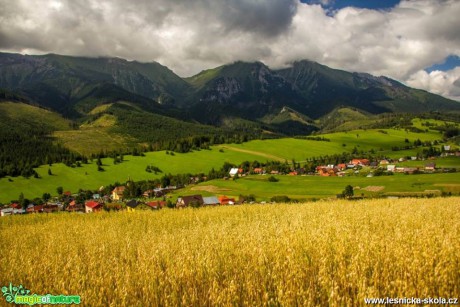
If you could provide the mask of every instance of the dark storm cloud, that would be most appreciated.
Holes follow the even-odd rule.
[[[249,31],[253,31],[268,36],[275,36],[287,30],[291,24],[292,19],[296,12],[296,1],[290,0],[272,0],[260,1],[236,0],[234,1],[223,1],[222,11],[220,13],[221,20],[225,23],[228,29],[238,29],[246,32]]]

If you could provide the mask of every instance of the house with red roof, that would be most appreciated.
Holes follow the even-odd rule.
[[[370,161],[367,159],[352,159],[351,164],[355,165],[366,166],[370,164]]]
[[[253,171],[255,174],[262,174],[263,173],[263,169],[261,168],[254,168]]]
[[[231,198],[224,195],[220,196],[218,198],[220,205],[234,205],[236,202],[234,198]]]
[[[103,207],[103,204],[92,200],[85,202],[85,213],[90,213],[102,211]]]
[[[78,203],[74,200],[70,202],[66,209],[67,211],[72,212],[76,212],[81,211],[81,212],[85,211],[85,209],[83,205]]]
[[[153,209],[160,209],[166,206],[166,201],[153,201],[149,202],[145,202],[147,203],[145,204]]]
[[[33,206],[29,206],[26,210],[27,213],[42,213],[43,211],[44,205],[31,205]]]

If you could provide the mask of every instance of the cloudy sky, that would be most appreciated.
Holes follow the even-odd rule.
[[[295,60],[310,59],[335,68],[389,76],[408,85],[460,100],[460,1],[456,0],[223,0],[16,0],[0,0],[0,51],[32,54],[55,53],[69,55],[100,56],[115,56],[144,62],[157,61],[167,66],[181,76],[190,76],[202,70],[238,60],[251,61],[259,60],[273,68],[286,67]]]

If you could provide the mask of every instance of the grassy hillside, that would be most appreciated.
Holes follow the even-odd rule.
[[[144,157],[125,156],[123,163],[114,165],[113,159],[109,158],[102,159],[104,172],[97,171],[96,161],[74,168],[68,167],[61,163],[55,164],[51,167],[45,165],[35,169],[41,178],[31,178],[27,179],[22,177],[0,179],[0,202],[6,202],[17,198],[22,191],[27,198],[41,197],[44,192],[48,192],[54,195],[58,186],[62,186],[66,190],[77,192],[78,188],[89,189],[95,189],[116,182],[125,182],[130,178],[134,180],[143,180],[162,177],[164,173],[174,174],[207,172],[213,168],[219,169],[225,162],[234,162],[238,163],[247,160],[262,159],[260,155],[230,151],[220,152],[216,149],[197,151],[192,153],[168,155],[163,151],[146,153]],[[145,171],[148,165],[158,166],[163,172],[156,175]],[[48,169],[52,171],[52,176],[48,175]]]
[[[333,201],[287,205],[266,206],[258,205],[217,207],[196,209],[90,214],[40,214],[0,218],[1,251],[0,269],[3,285],[12,282],[13,286],[22,285],[33,293],[46,294],[80,295],[82,306],[175,306],[179,305],[194,306],[307,306],[311,305],[352,306],[364,305],[364,298],[388,297],[455,298],[460,295],[459,272],[460,197],[445,199],[368,200],[359,202]],[[45,261],[32,261],[31,255],[37,255]],[[0,298],[3,306],[7,304],[4,296]],[[42,270],[47,274],[36,274]]]
[[[238,164],[244,161],[290,161],[294,158],[298,162],[310,158],[351,151],[356,147],[360,150],[384,150],[378,154],[390,155],[395,158],[414,155],[422,148],[401,151],[391,151],[392,146],[405,146],[405,137],[412,141],[419,138],[423,141],[438,139],[439,132],[419,133],[406,132],[402,130],[386,129],[384,134],[378,130],[357,131],[324,135],[331,140],[330,142],[299,139],[256,140],[241,144],[224,144],[210,147],[213,150],[203,150],[185,154],[166,155],[164,151],[146,153],[145,157],[124,156],[126,161],[120,164],[114,165],[112,158],[102,159],[105,171],[98,172],[95,162],[75,168],[68,167],[62,164],[54,164],[51,168],[53,176],[48,175],[49,165],[44,165],[35,170],[42,177],[26,179],[22,177],[0,179],[0,202],[5,202],[17,198],[22,191],[28,199],[40,196],[45,192],[55,193],[56,187],[62,186],[67,190],[74,192],[79,188],[92,189],[118,181],[123,183],[130,177],[134,180],[141,180],[161,177],[161,173],[155,175],[145,171],[146,165],[153,165],[158,167],[165,173],[177,174],[186,173],[207,173],[213,168],[218,169],[226,162]],[[83,151],[90,147],[99,149],[98,143],[105,141],[114,135],[91,134],[87,132],[64,132],[68,142]],[[452,157],[445,165],[460,167],[459,158]],[[114,138],[112,143],[122,145],[123,139]],[[344,187],[340,184],[334,191]]]
[[[1,121],[4,125],[17,126],[18,124],[23,125],[27,125],[34,128],[36,127],[40,127],[50,131],[57,130],[67,130],[71,129],[71,121],[64,119],[61,115],[38,107],[23,103],[17,102],[4,101],[0,103],[0,117]]]
[[[221,145],[221,147],[232,151],[255,152],[259,152],[267,156],[275,157],[279,160],[290,160],[293,158],[299,161],[303,161],[307,158],[316,157],[345,152],[351,152],[355,147],[360,151],[362,150],[367,151],[373,149],[382,154],[390,153],[393,146],[406,146],[406,137],[411,143],[418,139],[425,141],[431,141],[438,140],[442,138],[439,132],[419,133],[408,132],[403,130],[389,129],[373,129],[371,130],[353,130],[353,131],[319,135],[330,140],[329,142],[287,138],[272,140],[256,140],[241,144],[237,144]],[[413,150],[410,152],[417,152],[417,150]]]

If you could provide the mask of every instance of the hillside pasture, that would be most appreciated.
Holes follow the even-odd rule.
[[[354,187],[355,196],[375,197],[380,196],[384,196],[388,193],[412,193],[412,195],[419,195],[430,194],[430,191],[437,191],[431,194],[440,195],[442,192],[460,194],[460,173],[453,173],[451,174],[434,174],[408,175],[398,174],[391,176],[382,176],[369,178],[360,176],[340,177],[298,176],[276,176],[279,182],[270,182],[268,179],[269,176],[257,175],[242,177],[236,180],[228,180],[218,179],[202,183],[176,192],[175,195],[190,195],[202,193],[204,195],[223,195],[232,196],[237,198],[241,195],[247,195],[251,194],[255,195],[257,201],[269,201],[271,197],[278,195],[285,195],[293,199],[301,200],[305,199],[334,197],[339,194],[344,190],[345,186],[350,185]]]
[[[41,179],[20,177],[0,179],[0,202],[6,202],[17,198],[21,191],[28,198],[41,197],[44,192],[53,194],[58,186],[62,186],[66,190],[75,192],[80,188],[93,190],[103,186],[117,182],[125,182],[130,178],[137,181],[161,177],[165,173],[177,174],[192,173],[207,173],[213,168],[218,169],[226,162],[238,164],[244,161],[256,161],[263,162],[275,160],[290,162],[292,158],[299,162],[304,161],[308,158],[350,152],[356,147],[360,150],[382,150],[381,154],[398,152],[391,151],[391,147],[406,145],[405,138],[412,140],[433,141],[439,138],[437,133],[415,133],[392,129],[380,130],[361,130],[323,135],[330,142],[290,138],[267,140],[256,140],[240,144],[225,144],[212,146],[210,150],[204,150],[183,154],[168,155],[163,151],[146,153],[144,157],[125,156],[125,161],[114,166],[112,158],[102,159],[104,171],[98,173],[95,161],[81,167],[71,168],[61,164],[55,164],[51,167],[44,165],[36,169]],[[74,131],[59,131],[55,133],[65,145],[72,148],[78,152],[84,153],[88,150],[100,151],[98,144],[111,139],[115,149],[120,146],[124,146],[131,141],[117,135],[108,134],[100,129],[82,129]],[[156,175],[145,171],[148,164],[159,167],[163,172]],[[460,164],[453,159],[448,165]],[[332,188],[328,194],[334,194],[337,189]],[[404,151],[404,155],[411,155],[412,151]],[[49,167],[52,172],[52,176],[47,175]]]

